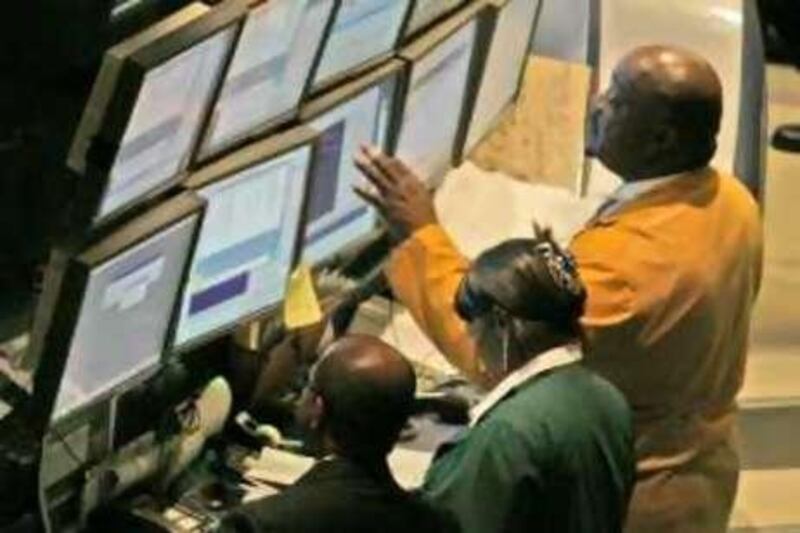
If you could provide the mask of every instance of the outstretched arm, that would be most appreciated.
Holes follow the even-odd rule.
[[[375,188],[374,192],[356,188],[357,193],[376,208],[388,224],[390,232],[399,243],[392,254],[387,269],[387,275],[395,295],[409,310],[417,323],[452,364],[467,375],[471,380],[483,385],[491,385],[491,380],[477,356],[474,344],[463,321],[456,314],[454,303],[457,289],[468,267],[468,261],[459,251],[438,222],[431,195],[422,182],[405,164],[374,149],[363,147],[354,162]]]

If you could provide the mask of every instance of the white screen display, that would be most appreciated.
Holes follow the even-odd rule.
[[[272,160],[261,163],[198,191],[208,202],[182,303],[175,344],[179,346],[232,324],[282,300],[296,247],[306,179],[311,157],[311,148],[306,146]]]
[[[440,44],[413,65],[411,79],[398,141],[397,156],[408,164],[429,183],[434,183],[445,174],[450,167],[463,108],[476,33],[477,23],[473,20]]]
[[[500,13],[488,56],[481,84],[475,105],[466,143],[466,152],[474,147],[492,128],[507,105],[512,103],[519,85],[521,72],[526,63],[529,43],[528,39],[534,21],[539,0],[511,0]]]
[[[416,0],[406,34],[411,34],[428,25],[442,15],[454,9],[465,1],[463,0]]]
[[[234,28],[229,28],[214,35],[147,72],[114,162],[97,218],[101,218],[130,203],[165,184],[186,168],[194,142],[234,37]]]
[[[381,55],[392,51],[397,41],[409,4],[408,0],[343,0],[330,35],[324,48],[322,57],[315,76],[315,84],[319,84]]]
[[[301,99],[334,6],[334,0],[271,0],[254,8],[250,13],[244,26],[206,133],[200,156],[205,157],[245,138],[259,128],[297,108]]]
[[[198,217],[191,216],[94,269],[90,274],[53,413],[54,420],[93,402],[101,396],[138,374],[156,366],[160,360],[175,301],[178,296],[183,271],[187,262]]]
[[[363,185],[367,183],[352,161],[361,143],[385,147],[393,103],[395,80],[391,79],[364,92],[358,96],[322,115],[311,123],[311,127],[321,133],[320,153],[310,187],[305,245],[302,258],[312,264],[328,258],[356,240],[366,235],[375,229],[377,214],[352,191],[353,185]]]

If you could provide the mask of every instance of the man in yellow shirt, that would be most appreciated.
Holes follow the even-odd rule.
[[[721,83],[710,64],[688,51],[651,45],[634,50],[616,67],[610,88],[595,101],[587,151],[626,181],[570,244],[588,295],[581,323],[587,344],[584,363],[614,383],[625,395],[634,413],[637,460],[637,480],[627,524],[628,531],[725,532],[736,489],[739,466],[733,435],[736,394],[742,384],[750,318],[761,275],[762,237],[757,205],[739,180],[708,166],[714,154],[722,109]],[[479,383],[493,384],[475,354],[475,348],[453,307],[455,293],[468,264],[438,223],[430,195],[404,163],[365,147],[355,161],[377,189],[377,193],[359,192],[382,212],[399,241],[386,270],[394,293],[451,362]]]

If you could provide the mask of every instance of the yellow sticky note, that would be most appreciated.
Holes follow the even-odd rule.
[[[305,264],[300,264],[290,276],[287,288],[284,306],[284,323],[287,329],[296,329],[319,323],[322,319],[322,312],[313,283],[310,267]]]

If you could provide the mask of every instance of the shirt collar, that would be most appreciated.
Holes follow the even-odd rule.
[[[576,345],[569,345],[557,347],[534,357],[524,365],[507,376],[477,405],[471,411],[471,421],[470,426],[474,426],[496,405],[512,392],[539,375],[549,370],[577,362],[582,358],[581,349]]]
[[[637,198],[656,188],[684,177],[696,171],[684,172],[636,181],[626,182],[616,189],[603,204],[598,213],[598,217],[608,216],[614,214],[627,204]]]

